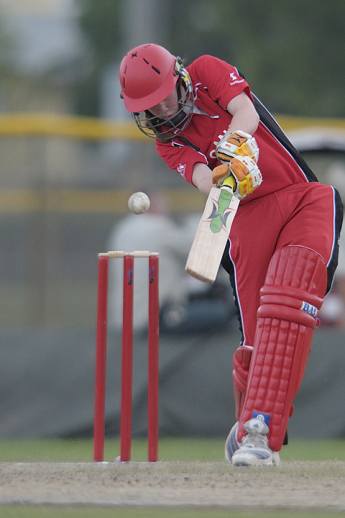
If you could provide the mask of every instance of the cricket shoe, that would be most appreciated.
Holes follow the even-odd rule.
[[[280,461],[279,453],[271,450],[268,445],[268,440],[267,436],[269,432],[269,428],[265,422],[263,416],[259,415],[256,417],[251,419],[244,424],[244,428],[247,433],[242,440],[238,449],[233,454],[231,458],[231,463],[235,466],[275,466],[279,465]]]
[[[232,462],[232,458],[235,452],[235,451],[239,449],[241,445],[237,439],[238,422],[236,422],[232,427],[226,439],[225,444],[225,459],[230,463]]]

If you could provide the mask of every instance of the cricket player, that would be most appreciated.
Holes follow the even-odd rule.
[[[266,108],[251,90],[246,80],[233,65],[210,55],[202,55],[186,67],[180,59],[161,46],[149,43],[134,48],[125,55],[120,66],[121,96],[128,112],[132,113],[140,130],[154,138],[157,152],[169,168],[177,172],[183,180],[207,194],[213,185],[231,185],[240,202],[223,256],[222,265],[228,271],[239,314],[242,339],[233,356],[233,378],[236,409],[236,421],[225,442],[225,456],[234,466],[278,465],[280,448],[287,442],[288,420],[293,411],[293,403],[302,381],[312,341],[313,332],[318,323],[318,312],[331,285],[338,258],[338,240],[342,224],[343,210],[340,196],[332,186],[320,184],[313,173]]]

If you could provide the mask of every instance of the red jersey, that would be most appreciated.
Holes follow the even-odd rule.
[[[253,193],[240,202],[243,203],[281,189],[292,184],[317,180],[298,153],[293,147],[269,112],[251,91],[247,82],[239,73],[235,67],[218,58],[207,55],[203,55],[190,64],[187,68],[193,84],[195,101],[195,112],[185,130],[168,143],[162,143],[156,139],[156,148],[158,153],[170,168],[178,172],[187,182],[192,183],[193,166],[197,163],[204,163],[212,169],[220,163],[215,156],[215,150],[216,144],[228,128],[232,118],[231,114],[227,110],[228,103],[235,97],[244,92],[251,98],[260,116],[259,126],[254,134],[259,148],[259,156],[258,165],[262,174],[263,182]]]

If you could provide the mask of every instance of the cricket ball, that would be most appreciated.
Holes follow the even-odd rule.
[[[143,192],[135,192],[129,197],[128,202],[128,207],[131,212],[135,214],[140,214],[146,212],[150,207],[150,200],[147,194]]]

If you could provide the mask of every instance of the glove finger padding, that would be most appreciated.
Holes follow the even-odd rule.
[[[245,179],[245,178],[249,173],[249,169],[248,165],[244,161],[237,158],[232,158],[229,162],[229,168],[231,172],[234,176],[236,178],[237,182],[240,182]]]
[[[230,161],[232,157],[239,157],[246,156],[257,162],[259,155],[259,149],[255,138],[251,135],[241,130],[236,131],[225,135],[216,146],[216,156],[218,160],[228,162]]]
[[[221,164],[213,169],[212,174],[212,183],[220,187],[224,185],[230,186],[234,192],[237,186],[236,181],[231,172],[229,164]]]
[[[212,170],[212,183],[218,186],[221,186],[223,180],[230,174],[230,170],[229,165],[224,163],[216,167]]]
[[[260,171],[255,161],[247,157],[239,157],[237,158],[232,158],[229,164],[230,172],[235,179],[236,185],[235,193],[238,198],[241,199],[250,194],[258,187],[262,184],[262,176]]]
[[[230,186],[233,190],[236,196],[241,199],[250,194],[262,183],[262,176],[260,171],[254,160],[253,160],[248,157],[236,157],[238,158],[233,158],[227,163],[222,164],[213,169],[212,174],[212,182],[219,187],[226,185]]]

